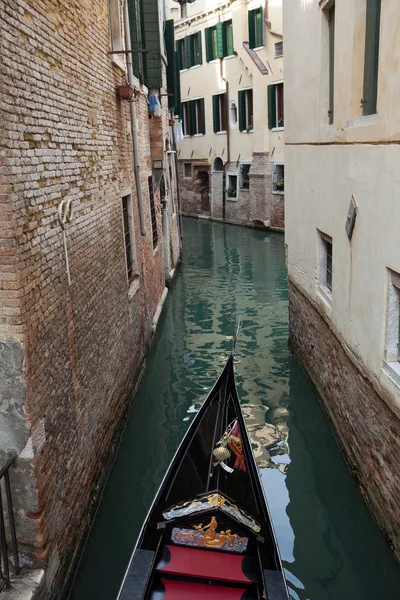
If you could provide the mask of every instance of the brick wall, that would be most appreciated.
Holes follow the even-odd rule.
[[[400,534],[399,530],[400,516],[400,422],[377,392],[372,383],[360,370],[350,357],[350,353],[338,339],[317,310],[292,282],[289,286],[290,332],[290,346],[302,363],[319,392],[321,401],[351,468],[358,478],[363,493],[387,539],[400,560]]]
[[[109,458],[126,406],[127,394],[136,381],[151,337],[152,320],[165,286],[161,236],[161,214],[158,190],[155,197],[160,245],[153,251],[148,190],[148,178],[152,173],[147,98],[142,94],[137,97],[141,175],[147,236],[141,237],[134,178],[129,106],[116,98],[115,87],[125,82],[125,73],[110,60],[108,7],[107,0],[69,0],[1,0],[1,114],[2,118],[0,204],[0,376],[7,374],[8,396],[0,395],[0,404],[12,407],[0,424],[2,454],[14,450],[19,456],[16,474],[19,490],[15,501],[19,511],[18,536],[34,548],[36,556],[50,565],[47,572],[48,595],[62,584],[70,559],[86,525],[88,509]],[[126,271],[121,204],[121,194],[131,188],[134,215],[139,277],[129,297]],[[73,200],[74,217],[66,232],[72,284],[68,286],[62,230],[56,213],[61,199]],[[7,435],[17,427],[19,436]]]
[[[181,209],[183,213],[191,215],[210,215],[210,179],[208,185],[208,204],[204,201],[206,194],[204,187],[204,178],[206,175],[210,178],[211,174],[210,165],[187,160],[183,161],[179,160],[179,178],[181,201]],[[192,164],[192,177],[187,179],[184,175],[184,163]]]

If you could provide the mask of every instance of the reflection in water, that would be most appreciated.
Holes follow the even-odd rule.
[[[184,263],[171,288],[149,357],[143,384],[130,418],[76,577],[70,600],[114,600],[143,520],[176,448],[200,404],[217,377],[230,350],[237,316],[242,315],[243,331],[238,340],[236,364],[238,387],[270,507],[292,596],[300,600],[383,600],[396,597],[400,584],[400,570],[368,511],[339,451],[313,390],[287,348],[287,289],[283,236],[236,227],[185,219]]]

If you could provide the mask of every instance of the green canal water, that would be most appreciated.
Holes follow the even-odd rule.
[[[126,567],[142,523],[169,463],[185,431],[221,369],[229,353],[237,315],[242,315],[242,331],[237,344],[236,370],[239,392],[252,438],[277,536],[292,598],[299,600],[382,600],[400,598],[400,569],[368,510],[341,454],[313,389],[288,349],[288,297],[283,235],[185,218],[183,262],[169,292],[150,353],[142,386],[129,420],[74,582],[70,600],[115,600]]]

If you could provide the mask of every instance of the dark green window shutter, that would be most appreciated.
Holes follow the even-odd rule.
[[[146,57],[146,62],[147,80],[145,82],[149,88],[160,88],[162,85],[161,48],[160,31],[159,17],[158,0],[141,0],[141,6],[142,22],[144,34],[144,48],[152,51]]]
[[[215,58],[223,58],[224,56],[224,45],[223,24],[222,22],[218,22],[216,26],[216,37],[217,41],[216,54]]]
[[[233,25],[231,20],[224,23],[225,27],[225,46],[226,44],[225,52],[225,56],[230,56],[234,54],[233,35]]]
[[[184,65],[183,54],[183,40],[179,40],[176,42],[176,46],[177,50],[176,50],[178,66],[179,70],[181,70],[184,68],[183,63]]]
[[[194,135],[197,133],[196,114],[196,110],[195,105],[196,101],[189,101],[189,135]]]
[[[381,0],[367,0],[366,15],[365,50],[364,71],[363,104],[363,115],[375,114],[377,110],[378,65],[379,61],[380,22],[381,4]]]
[[[213,95],[212,99],[213,101],[213,128],[214,132],[219,132],[221,129],[220,119],[219,108],[219,95]]]
[[[188,67],[189,68],[195,65],[194,46],[194,35],[191,35],[186,38],[188,61],[187,65]]]
[[[269,85],[268,88],[268,125],[269,129],[275,128],[277,126],[276,117],[276,85]]]
[[[213,60],[213,54],[212,33],[212,28],[206,28],[205,31],[206,54],[206,58],[207,62],[209,62]]]
[[[255,11],[255,47],[259,47],[263,45],[264,43],[264,29],[263,8],[261,7]]]
[[[167,67],[167,90],[168,94],[173,94],[168,96],[168,103],[169,111],[177,107],[177,99],[176,95],[177,87],[177,79],[175,55],[174,46],[175,46],[174,37],[174,22],[172,19],[165,21],[164,32],[164,38],[168,64]]]
[[[238,94],[239,114],[239,130],[241,131],[245,131],[246,129],[246,101],[245,97],[246,93],[244,90],[240,90]]]
[[[195,65],[201,65],[203,61],[202,60],[202,41],[201,32],[196,33],[198,34],[194,34],[195,49],[194,64]]]
[[[255,21],[255,10],[252,10],[248,12],[248,17],[249,43],[249,47],[252,49],[256,47],[256,42]]]
[[[201,98],[199,102],[200,103],[201,121],[201,127],[199,133],[205,134],[206,130],[205,125],[205,102],[204,98]]]
[[[333,124],[334,116],[334,54],[335,48],[334,44],[335,28],[335,5],[329,10],[329,97],[328,120],[329,124]]]
[[[142,23],[142,18],[140,0],[128,0],[129,22],[130,28],[131,44],[132,50],[144,49],[144,45]],[[144,55],[141,53],[134,53],[132,56],[132,61],[133,73],[140,81],[144,80],[145,69],[144,64]]]

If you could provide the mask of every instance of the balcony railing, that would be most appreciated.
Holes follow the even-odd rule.
[[[5,464],[0,470],[0,592],[5,588],[10,588],[10,571],[9,544],[6,535],[6,520],[8,520],[8,529],[13,558],[13,562],[15,575],[19,575],[20,571],[18,550],[15,527],[9,471],[17,456],[14,455],[9,458]],[[5,491],[6,511],[3,499],[3,491]],[[1,485],[4,481],[4,487]]]

